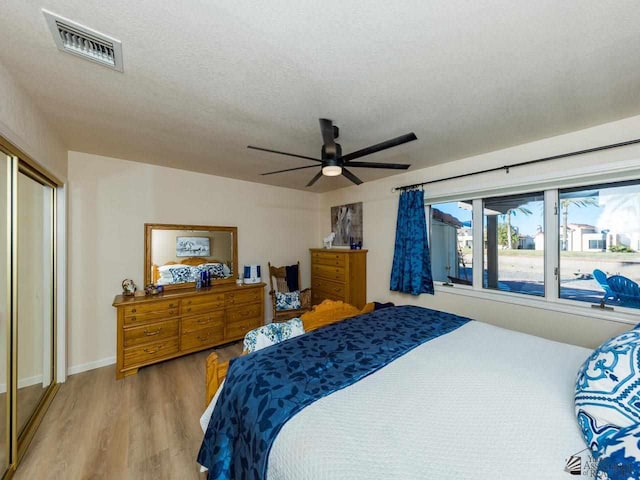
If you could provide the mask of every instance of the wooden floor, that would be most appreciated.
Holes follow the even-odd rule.
[[[141,369],[137,375],[116,382],[114,366],[101,368],[69,377],[54,399],[28,451],[13,478],[18,480],[46,478],[51,479],[155,479],[193,479],[202,480],[205,476],[200,473],[195,459],[203,436],[198,420],[204,410],[204,366],[209,350]],[[223,359],[241,354],[241,342],[218,350]]]

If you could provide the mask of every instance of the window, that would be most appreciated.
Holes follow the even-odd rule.
[[[599,250],[604,251],[606,243],[605,240],[588,240],[589,244],[588,249],[591,250]]]
[[[640,182],[622,182],[624,183],[597,185],[586,188],[563,189],[559,191],[560,214],[559,219],[560,276],[559,297],[585,302],[600,303],[603,299],[607,305],[640,308],[640,299],[614,292],[610,294],[607,279],[613,275],[618,275],[637,283],[640,279],[640,193]]]
[[[431,206],[430,232],[432,271],[433,280],[442,282],[472,285],[472,258],[473,246],[472,223],[472,201],[455,202],[435,204]]]
[[[483,287],[486,288],[541,296],[545,295],[544,276],[544,244],[541,227],[544,223],[544,193],[532,193],[534,194],[516,195],[490,198],[483,200],[484,249],[484,258]]]
[[[432,270],[434,280],[446,283],[470,285],[474,291],[492,290],[545,298],[548,302],[573,301],[625,309],[640,309],[640,180],[497,196],[479,199],[430,204],[430,223]],[[482,223],[482,238],[473,235],[473,211]],[[483,255],[475,261],[476,268],[482,268],[482,274],[475,275],[479,284],[473,284],[473,252]]]

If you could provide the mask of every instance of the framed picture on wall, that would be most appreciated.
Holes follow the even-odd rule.
[[[363,241],[362,214],[362,202],[332,207],[331,208],[331,228],[335,235],[333,246],[350,246],[352,242],[358,243]]]
[[[176,257],[205,257],[210,256],[210,237],[176,237]]]

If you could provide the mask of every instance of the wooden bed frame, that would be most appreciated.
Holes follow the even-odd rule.
[[[341,301],[324,300],[321,304],[313,307],[313,310],[304,314],[300,317],[304,325],[305,333],[344,319],[372,311],[375,308],[373,303],[366,304],[362,310]],[[229,362],[219,362],[217,353],[213,352],[207,357],[206,364],[206,400],[205,405],[208,405],[225,377],[229,366]]]

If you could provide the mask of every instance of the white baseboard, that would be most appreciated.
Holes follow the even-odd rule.
[[[109,357],[99,360],[78,365],[72,366],[67,369],[67,375],[72,375],[102,367],[115,364],[116,362],[116,358],[115,356]]]
[[[42,383],[43,379],[43,375],[38,375],[30,377],[19,379],[18,384],[18,389],[19,389]],[[7,387],[5,383],[1,383],[0,386],[0,394],[5,393]]]

